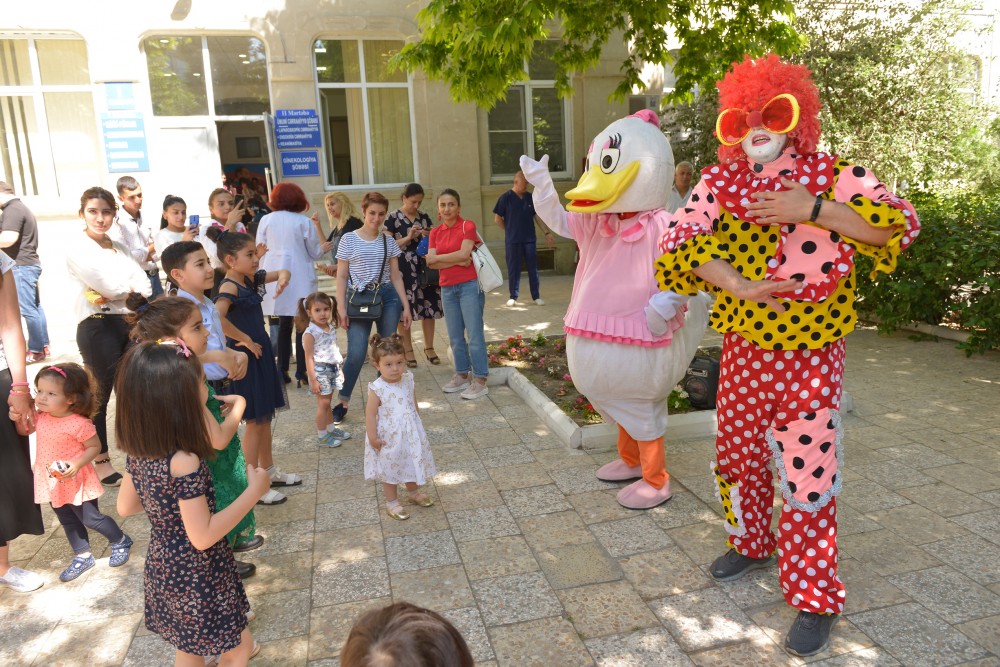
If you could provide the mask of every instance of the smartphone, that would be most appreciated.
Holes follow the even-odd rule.
[[[188,215],[188,226],[189,230],[193,231],[197,230],[200,224],[200,216],[196,214]]]

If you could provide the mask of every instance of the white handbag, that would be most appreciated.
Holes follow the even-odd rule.
[[[474,246],[471,255],[471,261],[476,271],[481,290],[487,293],[500,287],[504,282],[502,272],[487,246],[477,231],[478,244]]]

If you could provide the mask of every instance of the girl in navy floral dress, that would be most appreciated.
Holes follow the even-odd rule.
[[[244,378],[233,382],[231,391],[244,397],[247,401],[244,416],[246,428],[242,442],[245,459],[249,465],[259,465],[269,470],[272,486],[295,486],[303,483],[299,475],[283,472],[273,463],[271,422],[276,410],[288,407],[284,384],[278,370],[269,336],[264,326],[262,303],[267,283],[277,282],[275,296],[279,295],[289,283],[291,275],[288,270],[269,271],[258,270],[260,258],[266,251],[266,246],[257,247],[250,236],[236,232],[209,230],[209,238],[215,241],[219,258],[228,268],[225,279],[220,283],[216,304],[221,316],[251,337],[262,350],[259,356],[248,358],[248,369]],[[284,503],[288,498],[272,488],[258,501],[265,506]],[[229,347],[236,348],[238,341],[228,340]]]
[[[205,459],[214,455],[203,411],[207,393],[200,363],[182,341],[140,342],[122,359],[115,385],[118,404],[115,425],[117,446],[127,454],[126,473],[118,496],[117,510],[123,516],[145,511],[152,525],[145,567],[145,625],[176,648],[175,666],[203,666],[205,656],[222,655],[222,665],[245,665],[258,649],[247,628],[249,604],[225,537],[253,507],[270,485],[267,471],[247,466],[248,488],[222,512],[215,513],[215,492]],[[163,396],[170,396],[171,410],[163,410]]]

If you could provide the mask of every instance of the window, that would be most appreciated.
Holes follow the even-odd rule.
[[[387,65],[389,59],[402,48],[404,42],[393,40],[317,40],[314,44],[314,59],[319,92],[320,116],[325,138],[325,158],[330,186],[383,184],[404,184],[415,180],[414,131],[410,100],[410,84],[405,72],[390,72]]]
[[[506,100],[499,103],[488,113],[488,131],[491,177],[508,180],[517,170],[520,156],[526,154],[537,160],[547,153],[550,157],[549,168],[554,176],[570,177],[568,148],[569,144],[568,103],[558,98],[554,87],[555,67],[551,57],[558,43],[550,40],[537,43],[527,69],[530,80],[509,88]]]
[[[144,41],[153,111],[155,116],[190,116],[203,115],[226,116],[249,116],[270,112],[266,54],[262,40],[248,36],[185,36],[159,37],[153,36]],[[209,97],[213,100],[210,110]]]
[[[74,38],[63,39],[47,37],[43,39],[0,39],[0,179],[11,184],[18,195],[36,195],[72,197],[93,184],[96,175],[102,172],[101,151],[85,42]]]

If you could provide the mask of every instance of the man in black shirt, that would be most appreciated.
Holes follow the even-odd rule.
[[[21,313],[27,323],[28,333],[27,364],[43,361],[49,353],[49,338],[45,314],[40,303],[38,284],[41,272],[40,260],[37,253],[38,231],[35,217],[19,198],[15,197],[13,189],[8,183],[0,181],[0,248],[17,263],[13,270]]]

